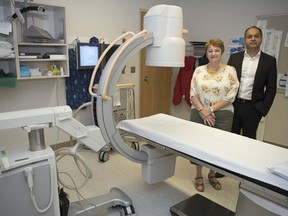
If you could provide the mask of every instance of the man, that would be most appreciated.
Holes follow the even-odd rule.
[[[271,107],[276,94],[277,73],[276,60],[275,58],[261,51],[260,46],[262,42],[262,30],[254,25],[246,29],[244,36],[245,51],[230,55],[230,57],[227,64],[235,67],[240,84],[237,96],[233,104],[234,108],[234,114],[232,128],[233,133],[241,134],[250,138],[256,139],[256,134],[259,123],[262,117],[267,115]],[[224,176],[219,173],[216,173],[216,177],[220,178]]]
[[[247,28],[244,35],[245,51],[231,55],[227,64],[235,67],[240,84],[239,91],[234,103],[234,115],[232,129],[233,133],[241,134],[250,138],[256,139],[256,134],[259,123],[263,115],[265,118],[271,107],[276,94],[277,86],[276,87],[277,79],[277,72],[276,59],[260,50],[260,46],[262,42],[262,33],[261,29],[255,26]]]

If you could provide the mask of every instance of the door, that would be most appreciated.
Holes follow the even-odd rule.
[[[140,117],[144,117],[158,113],[170,114],[171,94],[171,86],[172,68],[164,67],[154,67],[145,65],[146,53],[146,47],[140,51],[141,60],[141,64],[140,68],[141,70],[140,79]],[[141,29],[143,29],[143,24],[144,16],[146,12],[141,11]]]

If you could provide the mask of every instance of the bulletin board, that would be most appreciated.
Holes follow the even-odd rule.
[[[256,17],[257,19],[257,25],[259,20],[267,20],[266,29],[280,31],[282,31],[282,37],[280,45],[280,51],[277,60],[278,66],[277,64],[278,73],[282,73],[284,74],[288,72],[288,41],[287,37],[288,29],[288,14],[279,14],[275,15],[261,15]]]

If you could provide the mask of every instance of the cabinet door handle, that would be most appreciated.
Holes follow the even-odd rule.
[[[145,82],[148,82],[149,80],[148,76],[145,76],[144,79]]]

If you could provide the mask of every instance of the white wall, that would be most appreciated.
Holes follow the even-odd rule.
[[[212,38],[217,37],[221,38],[227,47],[230,38],[243,36],[246,28],[256,24],[256,16],[260,15],[273,14],[288,13],[288,1],[284,0],[216,0],[202,0],[200,1],[182,0],[181,5],[183,6],[184,18],[184,26],[190,29],[187,39],[196,41],[201,40],[207,41]],[[228,61],[228,55],[224,55],[224,60]]]
[[[35,3],[39,3],[48,4],[66,7],[66,25],[68,44],[77,37],[81,40],[88,41],[92,36],[108,38],[108,42],[119,36],[123,30],[128,31],[138,32],[140,23],[139,14],[140,9],[148,10],[153,5],[164,3],[168,4],[181,5],[183,9],[184,19],[184,27],[189,29],[189,33],[184,37],[187,42],[192,40],[197,41],[205,41],[214,37],[221,37],[227,45],[230,38],[242,36],[245,29],[249,26],[255,24],[257,15],[287,13],[288,11],[288,1],[284,0],[199,0],[121,0],[107,0],[103,1],[95,0],[87,0],[83,1],[73,0],[34,0]],[[64,79],[43,80],[18,81],[16,89],[6,89],[0,88],[0,112],[33,108],[62,105],[66,104],[65,87],[65,83]],[[120,78],[120,83],[133,82],[136,84],[136,113],[138,113],[139,73],[139,55],[137,55],[128,62],[126,74]],[[0,131],[0,143],[4,142],[8,143],[19,142],[19,140],[25,140],[26,136],[19,132],[15,138],[15,131]],[[49,130],[46,143],[50,144],[55,143],[56,138],[61,142],[67,140],[67,135],[60,133],[58,137],[54,130]],[[177,106],[172,106],[173,113],[186,118],[189,114],[189,108],[183,103]],[[128,69],[132,66],[136,66],[136,74],[131,74]],[[228,56],[224,56],[223,61],[227,62]]]

